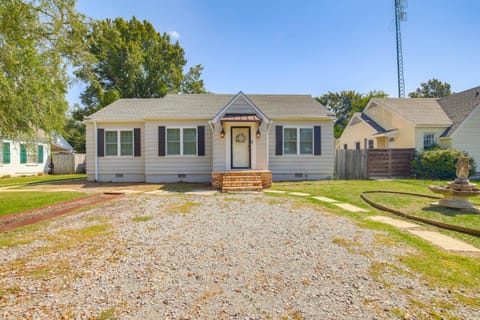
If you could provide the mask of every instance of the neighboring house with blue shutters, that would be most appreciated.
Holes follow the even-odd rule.
[[[39,135],[39,138],[32,142],[28,142],[19,140],[0,139],[0,177],[7,176],[11,176],[34,175],[48,173],[49,169],[50,157],[52,152],[69,152],[73,151],[72,147],[59,135],[55,134],[53,136],[54,140],[52,144],[49,143],[49,139],[47,139],[42,131]]]
[[[237,94],[202,94],[182,95],[170,94],[158,99],[120,99],[86,118],[87,134],[87,178],[92,181],[159,182],[213,182],[215,187],[222,187],[222,181],[217,186],[218,178],[227,174],[264,175],[262,179],[289,180],[326,179],[333,175],[334,159],[333,114],[309,95],[248,95],[241,92]],[[269,186],[264,180],[263,186]]]

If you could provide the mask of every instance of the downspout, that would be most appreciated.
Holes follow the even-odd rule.
[[[95,159],[95,182],[99,181],[98,180],[98,166],[99,162],[98,157],[98,139],[97,128],[97,124],[95,120],[94,123],[94,127],[95,145],[94,151]]]

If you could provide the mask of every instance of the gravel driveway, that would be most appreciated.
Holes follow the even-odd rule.
[[[0,248],[0,286],[2,293],[0,300],[0,316],[9,319],[91,319],[96,317],[106,319],[394,319],[398,317],[415,318],[415,310],[411,310],[411,298],[428,303],[428,299],[448,299],[448,293],[429,286],[416,278],[402,275],[398,271],[380,275],[375,274],[378,266],[399,265],[398,256],[414,250],[385,244],[385,234],[357,227],[352,221],[320,210],[291,198],[280,198],[256,194],[220,195],[211,196],[156,196],[138,195],[121,199],[108,204],[58,219],[41,228],[15,234],[16,238],[33,239],[28,243]],[[472,319],[479,315],[467,307],[452,312],[461,318]]]

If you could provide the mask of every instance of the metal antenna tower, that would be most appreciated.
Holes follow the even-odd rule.
[[[405,87],[403,65],[403,59],[401,37],[401,30],[400,25],[401,21],[407,21],[407,15],[405,9],[407,6],[407,0],[395,0],[396,39],[397,59],[398,83],[398,98],[405,98]]]

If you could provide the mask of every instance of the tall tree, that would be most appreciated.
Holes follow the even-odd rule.
[[[68,105],[65,99],[68,85],[67,68],[70,64],[77,65],[82,57],[84,52],[85,17],[75,11],[75,0],[1,0],[0,5],[0,135],[4,137],[17,138],[21,136],[33,136],[40,128],[48,133],[54,130],[61,131]]]
[[[452,94],[451,89],[451,85],[446,82],[442,82],[437,79],[433,78],[424,83],[421,83],[419,88],[417,88],[415,92],[410,92],[408,96],[411,98],[438,98],[448,96]]]
[[[120,98],[151,98],[162,97],[168,93],[177,93],[183,90],[187,93],[201,93],[205,92],[201,75],[202,65],[194,66],[184,77],[183,69],[187,62],[184,56],[184,51],[178,42],[172,43],[169,34],[161,34],[155,30],[152,24],[147,21],[142,22],[133,17],[129,22],[120,17],[113,20],[108,19],[94,23],[89,34],[89,51],[96,58],[75,74],[87,84],[81,95],[81,100],[84,106],[83,114],[89,114]]]
[[[340,137],[349,120],[355,112],[362,112],[370,99],[375,97],[379,97],[381,98],[389,96],[382,91],[371,91],[365,94],[356,92],[352,90],[349,91],[329,92],[315,99],[317,100],[329,110],[335,113],[336,118],[337,118],[334,129],[334,134],[336,138]]]

